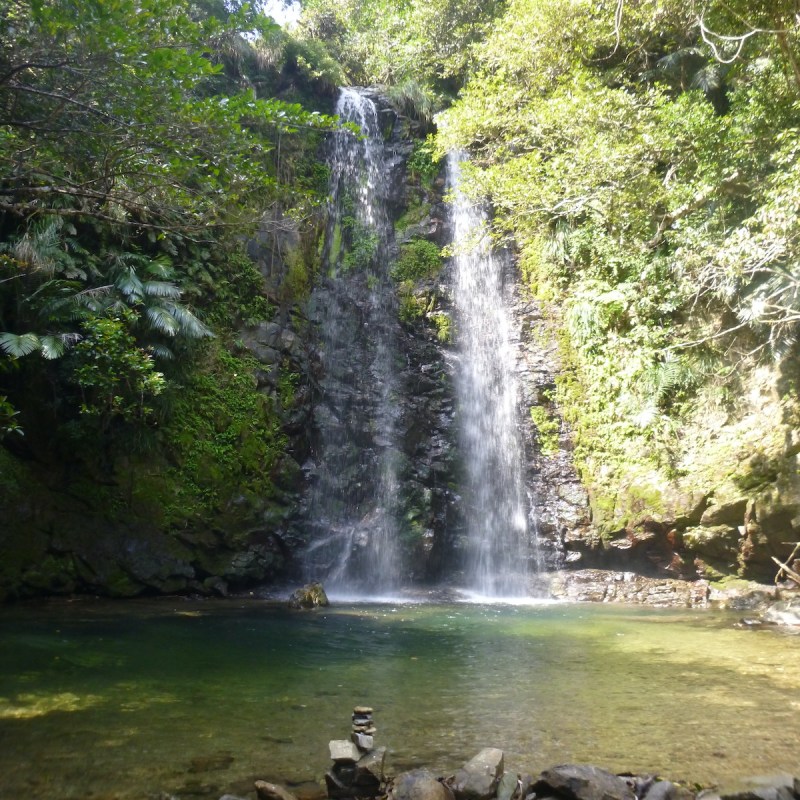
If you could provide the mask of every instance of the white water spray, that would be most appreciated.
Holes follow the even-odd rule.
[[[527,594],[529,577],[538,567],[539,558],[533,516],[524,481],[524,449],[519,427],[520,418],[518,398],[516,338],[508,306],[509,292],[504,280],[504,263],[492,251],[485,212],[460,191],[462,155],[451,154],[447,161],[448,183],[452,191],[451,219],[454,248],[454,298],[457,315],[457,340],[460,352],[457,386],[462,444],[467,481],[464,494],[469,548],[466,566],[466,589],[484,597],[519,597]]]

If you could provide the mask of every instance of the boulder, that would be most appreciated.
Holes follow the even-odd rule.
[[[450,788],[439,780],[429,771],[425,769],[419,769],[402,773],[396,777],[389,794],[390,800],[454,800],[454,795]]]
[[[725,794],[721,796],[721,800],[796,800],[796,795],[792,786],[786,785],[780,786],[772,786],[755,788],[744,791],[731,794]]]
[[[330,604],[321,582],[314,582],[298,589],[293,592],[289,600],[290,607],[298,609],[309,609],[319,607],[326,607]]]
[[[517,776],[510,772],[505,772],[497,786],[496,795],[497,800],[511,800],[514,795],[521,786],[521,784]]]
[[[629,781],[596,767],[584,765],[561,765],[543,771],[534,787],[537,796],[550,796],[555,795],[572,800],[637,800]]]
[[[800,598],[795,598],[791,600],[778,602],[767,608],[763,615],[763,620],[768,623],[781,625],[796,626],[800,626]]]
[[[449,782],[458,800],[488,800],[494,796],[504,771],[504,756],[502,750],[495,748],[485,748],[456,772],[455,776]]]
[[[693,800],[695,795],[688,789],[666,780],[654,782],[643,796],[647,800]]]
[[[739,497],[728,501],[708,506],[703,513],[700,520],[700,525],[705,527],[724,526],[738,526],[743,524],[745,512],[749,501],[747,497]]]
[[[684,546],[690,551],[698,554],[705,559],[725,563],[735,568],[739,551],[740,534],[738,529],[725,525],[716,525],[690,528],[683,532],[682,537]]]

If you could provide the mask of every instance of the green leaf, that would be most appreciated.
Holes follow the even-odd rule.
[[[41,349],[42,345],[40,338],[35,333],[28,333],[19,335],[9,332],[0,334],[0,348],[8,355],[14,358],[23,357]]]
[[[49,335],[41,337],[41,351],[44,358],[48,360],[53,360],[61,357],[67,351],[67,342],[61,336]]]

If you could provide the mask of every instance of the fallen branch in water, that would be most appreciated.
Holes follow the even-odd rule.
[[[776,584],[780,577],[782,572],[784,573],[800,586],[800,575],[788,566],[772,555],[772,559],[780,568],[775,578]],[[800,548],[800,544],[799,542],[788,559],[790,562]]]

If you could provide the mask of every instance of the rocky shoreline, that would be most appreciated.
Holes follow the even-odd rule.
[[[750,627],[765,625],[777,625],[800,629],[800,588],[791,585],[775,586],[742,581],[726,585],[713,585],[704,580],[690,581],[679,579],[650,578],[636,573],[594,569],[553,572],[540,576],[531,596],[568,602],[615,603],[641,605],[657,608],[717,608],[743,612],[747,614],[740,622]],[[329,600],[323,586],[317,582],[296,589],[289,598],[289,606],[298,610],[329,606]],[[409,599],[424,602],[457,602],[464,599],[457,590],[439,589],[434,591],[410,595]]]
[[[325,775],[325,790],[321,786],[297,796],[282,786],[262,780],[255,781],[253,788],[257,800],[399,800],[800,800],[800,777],[784,774],[740,781],[740,786],[733,791],[666,779],[654,774],[612,773],[595,765],[571,764],[553,766],[538,773],[506,770],[504,753],[500,748],[486,747],[452,773],[443,777],[425,768],[412,769],[390,777],[385,773],[386,747],[375,745],[377,730],[372,706],[358,705],[353,709],[349,739],[330,740],[328,748],[332,765]],[[314,600],[326,599],[320,584],[311,584]],[[247,798],[226,793],[219,800],[251,800],[252,793]],[[292,599],[300,600],[302,590],[298,590]]]
[[[378,800],[800,800],[800,778],[786,774],[752,779],[734,792],[673,781],[651,774],[615,774],[593,765],[556,765],[537,774],[506,771],[503,751],[496,748],[485,748],[451,775],[439,776],[424,768],[410,770],[389,778],[382,772],[385,748],[346,754],[341,742],[330,742],[335,770],[340,776],[348,771],[353,777],[348,789],[339,779],[332,781],[326,776],[328,793],[299,798],[281,786],[264,781],[255,781],[254,788],[256,800],[321,800],[325,797],[342,800],[374,798]],[[219,800],[251,800],[252,794],[247,797],[226,794]],[[359,775],[368,776],[369,782],[362,781]],[[365,760],[369,762],[365,767],[358,766]]]

